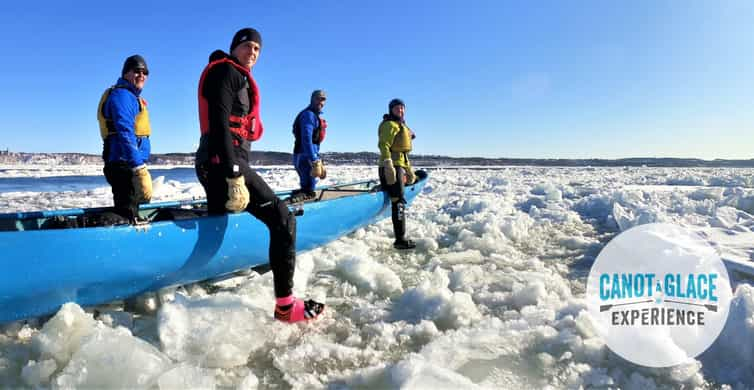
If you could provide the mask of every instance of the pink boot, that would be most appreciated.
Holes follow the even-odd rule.
[[[289,323],[292,323],[314,319],[324,311],[325,305],[312,300],[303,301],[290,295],[290,296],[283,298],[277,298],[274,316],[277,320]]]

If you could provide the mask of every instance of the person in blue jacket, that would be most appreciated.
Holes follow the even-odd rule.
[[[325,137],[327,125],[325,119],[320,117],[326,101],[326,93],[322,90],[314,90],[311,95],[309,106],[299,113],[293,123],[293,133],[295,140],[293,154],[293,164],[298,174],[300,181],[300,189],[294,192],[292,198],[294,202],[312,198],[316,195],[314,191],[318,178],[322,179],[326,178],[326,169],[319,154],[320,146]]]
[[[103,145],[104,174],[112,189],[115,212],[132,222],[136,222],[139,203],[152,201],[152,181],[146,163],[150,157],[151,147],[149,138],[151,131],[146,101],[140,95],[149,74],[146,62],[140,55],[132,55],[125,60],[120,77],[114,86],[108,88],[102,95],[98,108],[98,118]]]

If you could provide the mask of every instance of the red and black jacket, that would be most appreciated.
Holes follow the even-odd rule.
[[[249,71],[232,57],[227,57],[209,63],[202,73],[199,83],[198,94],[201,138],[197,158],[197,164],[218,164],[224,168],[227,177],[238,177],[239,169],[233,166],[248,165],[250,146],[250,142],[258,140],[263,135],[263,125],[259,114],[260,98],[258,86]]]

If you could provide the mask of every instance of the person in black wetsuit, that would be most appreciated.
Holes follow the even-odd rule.
[[[251,28],[244,28],[235,33],[230,46],[230,54],[213,53],[200,78],[198,93],[201,136],[195,164],[197,175],[206,192],[209,214],[223,214],[227,212],[248,212],[263,222],[270,230],[269,260],[273,275],[276,300],[275,319],[286,322],[296,322],[315,318],[324,311],[324,304],[309,300],[304,301],[293,296],[292,290],[296,256],[295,250],[296,222],[286,203],[277,197],[269,186],[249,165],[250,144],[261,137],[264,129],[260,116],[260,92],[251,72],[261,52],[262,40],[259,32]]]

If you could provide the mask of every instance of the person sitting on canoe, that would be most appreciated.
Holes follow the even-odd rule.
[[[397,249],[413,249],[417,245],[411,240],[406,238],[406,221],[405,212],[406,200],[404,196],[404,185],[413,184],[417,179],[409,161],[408,154],[412,149],[412,141],[415,137],[414,133],[405,123],[404,117],[405,111],[405,103],[399,99],[392,99],[389,103],[389,113],[384,115],[378,131],[379,135],[378,147],[380,152],[379,175],[381,186],[390,196],[392,207],[392,220],[395,238],[393,246]]]
[[[149,74],[146,62],[140,55],[134,55],[127,58],[124,63],[121,76],[114,85],[106,90],[101,97],[97,113],[103,145],[102,157],[105,163],[103,171],[108,182],[112,188],[115,212],[132,222],[136,222],[139,203],[152,201],[152,180],[146,164],[150,157],[151,146],[149,138],[151,131],[146,101],[140,96]]]
[[[324,140],[327,126],[325,119],[320,117],[326,101],[326,93],[322,90],[314,90],[311,95],[309,106],[298,114],[293,124],[293,134],[295,138],[293,154],[293,164],[298,174],[301,188],[293,193],[291,198],[300,201],[315,197],[314,191],[318,178],[324,179],[326,175],[326,169],[319,155],[320,143]]]
[[[269,186],[249,165],[250,143],[259,139],[264,131],[260,115],[260,96],[258,86],[251,74],[252,69],[259,57],[262,46],[261,34],[253,28],[243,28],[236,33],[231,42],[229,55],[210,57],[214,60],[206,66],[200,77],[198,92],[201,137],[196,156],[196,169],[198,177],[206,192],[208,211],[212,214],[246,211],[263,222],[270,231],[269,259],[272,272],[276,301],[274,316],[277,320],[290,323],[313,319],[323,312],[325,305],[311,300],[302,300],[294,297],[292,293],[296,256],[295,248],[296,232],[296,222],[286,203],[278,198]]]

